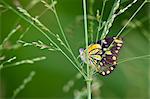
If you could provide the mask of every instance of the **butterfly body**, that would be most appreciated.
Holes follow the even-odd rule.
[[[108,37],[103,40],[101,40],[97,42],[94,44],[90,44],[88,47],[88,55],[89,63],[92,67],[96,68],[96,71],[100,74],[104,76],[110,74],[115,68],[117,64],[118,55],[123,43],[123,42],[122,38]],[[80,49],[80,56],[83,62],[87,63],[86,58],[86,49]]]

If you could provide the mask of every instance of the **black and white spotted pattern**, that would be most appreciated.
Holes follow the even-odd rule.
[[[100,60],[94,61],[93,64],[97,66],[97,72],[104,76],[110,74],[115,68],[117,64],[118,55],[123,44],[123,42],[122,38],[108,37],[103,40],[98,41],[97,44],[100,44],[102,47],[102,53],[101,55],[102,59]]]

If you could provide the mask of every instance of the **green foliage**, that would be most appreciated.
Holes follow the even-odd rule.
[[[96,4],[94,0],[90,0],[88,3],[89,11],[87,11],[87,4],[86,0],[83,0],[83,14],[78,12],[81,12],[81,8],[76,8],[75,12],[72,11],[74,2],[81,6],[81,2],[76,1],[56,1],[51,0],[51,4],[45,0],[37,0],[28,1],[26,6],[25,2],[16,0],[15,7],[11,5],[6,1],[2,0],[2,5],[7,9],[5,13],[5,10],[1,16],[7,15],[7,11],[8,10],[15,15],[19,18],[19,23],[22,25],[17,25],[17,27],[10,32],[7,37],[5,37],[0,47],[1,53],[3,49],[6,52],[5,46],[10,37],[16,33],[19,29],[23,29],[27,24],[27,27],[23,33],[17,38],[16,44],[23,47],[24,51],[20,51],[24,53],[22,57],[35,53],[39,55],[40,53],[45,52],[45,56],[29,59],[25,59],[16,61],[16,56],[9,58],[5,59],[4,56],[0,56],[0,61],[4,61],[0,65],[0,69],[4,75],[4,73],[3,69],[8,69],[5,67],[12,67],[28,63],[28,64],[32,64],[38,61],[44,60],[47,55],[49,58],[49,60],[43,64],[49,67],[41,67],[33,68],[38,70],[43,70],[39,76],[38,80],[39,79],[31,90],[25,91],[25,85],[32,80],[32,75],[29,76],[29,80],[20,85],[14,92],[13,96],[15,99],[17,95],[20,99],[20,97],[25,96],[32,97],[32,90],[37,89],[37,85],[39,89],[43,88],[45,93],[36,94],[36,96],[33,91],[33,97],[41,97],[45,96],[50,97],[59,97],[63,95],[65,98],[65,94],[61,92],[59,88],[62,88],[66,92],[74,91],[74,99],[80,99],[88,97],[88,99],[92,98],[91,96],[96,99],[100,99],[100,97],[108,98],[113,97],[117,98],[132,97],[132,96],[125,87],[130,88],[130,84],[134,84],[131,79],[135,79],[137,76],[130,71],[131,68],[138,70],[133,72],[135,73],[139,70],[144,76],[148,75],[144,71],[146,67],[141,69],[141,64],[143,63],[137,64],[143,59],[144,65],[147,65],[148,60],[150,56],[147,50],[140,47],[147,46],[147,39],[143,39],[143,36],[138,35],[140,34],[130,34],[126,31],[131,29],[133,33],[137,32],[134,28],[137,28],[141,27],[142,25],[145,26],[142,22],[140,26],[131,22],[142,8],[147,2],[146,0],[139,4],[138,5],[138,0],[134,0],[128,4],[123,9],[120,6],[130,0],[116,0],[112,3],[108,0],[103,0],[102,5],[101,11],[95,7],[96,5],[99,9],[99,4]],[[91,68],[89,62],[85,64],[80,60],[80,56],[77,52],[80,46],[88,49],[88,43],[98,41],[99,39],[103,40],[107,36],[113,35],[117,37],[125,34],[124,31],[129,35],[133,35],[125,40],[125,46],[123,50],[120,55],[118,64],[119,66],[124,65],[120,68],[118,67],[118,72],[109,76],[108,78],[96,77],[96,69]],[[70,21],[74,21],[74,15],[83,15],[80,20],[85,22],[78,28],[73,31],[69,34],[63,29]],[[75,67],[80,76],[76,76],[75,79],[81,81],[76,91],[75,88],[76,84],[73,79],[68,82],[64,87],[62,86],[66,80],[74,74],[74,70],[69,66],[71,65]],[[6,97],[11,97],[10,93],[14,90],[13,86],[11,83],[10,88],[6,88]],[[134,42],[138,42],[137,40],[133,40],[134,35],[140,38],[140,44],[134,48],[135,45],[129,44]],[[147,94],[143,93],[140,96],[137,92],[132,94],[135,98],[135,94],[140,97],[147,96]],[[147,89],[144,83],[139,81],[143,86],[137,88],[147,90]],[[147,36],[147,31],[144,29],[140,29],[142,34]],[[127,16],[124,13],[130,14],[130,18],[125,20],[123,18]],[[141,49],[136,53],[129,51],[136,50],[137,47]],[[130,9],[137,4],[137,9],[135,6],[133,14]],[[84,84],[81,84],[84,80],[88,86],[86,88]],[[117,23],[114,22],[120,17],[121,21]],[[88,53],[86,49],[86,60],[88,61]],[[3,79],[7,82],[7,79],[2,74]],[[49,74],[48,78],[45,77],[47,72]],[[65,57],[70,61],[68,62],[63,58]],[[117,88],[122,89],[124,91],[118,91]],[[83,30],[83,25],[85,33],[82,33],[81,30]],[[68,2],[71,2],[72,6],[68,5]],[[41,87],[41,81],[45,83]],[[14,52],[18,55],[21,55],[16,51]],[[94,12],[95,8],[97,9],[97,13]],[[35,47],[41,50],[36,51]],[[119,83],[120,79],[122,79],[122,83]],[[19,92],[24,91],[23,95]],[[140,19],[144,17],[139,15]],[[64,57],[59,54],[58,55],[59,51]],[[55,83],[59,81],[58,86]],[[66,13],[63,8],[67,9]],[[5,29],[1,32],[4,34]],[[30,51],[25,51],[29,49],[32,48]],[[136,88],[132,87],[135,92]],[[85,41],[85,45],[83,45],[83,41]],[[11,64],[4,65],[9,62]],[[133,65],[136,67],[128,67]],[[4,24],[9,24],[9,21]],[[126,41],[131,40],[130,43]],[[31,67],[29,71],[33,70]],[[85,38],[81,35],[84,34]],[[73,28],[77,28],[74,25]],[[119,23],[120,26],[116,25]],[[104,13],[109,13],[108,15]],[[134,27],[129,27],[134,25]],[[127,48],[130,46],[132,48]],[[127,66],[129,69],[125,68]],[[55,8],[58,7],[58,10]],[[15,77],[13,76],[8,78]],[[110,11],[107,9],[111,9]],[[70,13],[68,12],[70,9]],[[76,40],[77,42],[73,41]],[[18,48],[15,49],[19,50]],[[53,20],[56,19],[56,21]],[[55,27],[58,26],[58,28]],[[80,41],[77,40],[80,39]]]

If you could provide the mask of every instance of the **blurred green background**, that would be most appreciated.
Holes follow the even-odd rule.
[[[18,94],[17,99],[74,99],[73,91],[76,89],[82,90],[80,89],[85,85],[85,81],[82,79],[76,81],[75,86],[67,93],[63,92],[62,88],[70,79],[74,79],[75,76],[78,72],[68,60],[59,52],[55,51],[53,52],[45,50],[41,50],[38,48],[30,46],[31,47],[21,47],[17,49],[13,50],[3,50],[0,55],[5,55],[7,60],[11,57],[15,56],[18,58],[13,63],[20,60],[25,59],[30,59],[41,56],[45,56],[48,58],[46,60],[40,61],[33,64],[26,64],[20,65],[15,67],[5,68],[1,70],[1,75],[0,84],[1,82],[0,91],[0,99],[9,99],[12,95],[14,90],[22,83],[23,79],[27,77],[32,70],[36,71],[36,74],[32,81],[25,87],[25,89]],[[149,58],[141,58],[143,59],[134,60],[123,63],[118,65],[115,71],[110,75],[106,77],[103,77],[99,75],[95,75],[97,79],[101,81],[100,94],[101,99],[148,99],[149,93],[149,83],[148,79],[149,75]],[[146,4],[140,11],[128,26],[122,34],[124,38],[124,45],[119,56],[119,62],[122,59],[127,59],[138,56],[149,55],[149,23],[148,10],[149,4]],[[58,0],[56,7],[62,25],[65,31],[68,40],[76,56],[80,55],[79,54],[78,49],[85,46],[84,39],[84,32],[82,14],[82,0]],[[5,38],[12,29],[16,27],[17,24],[21,24],[21,29],[14,34],[9,41],[10,45],[16,44],[18,38],[29,25],[26,21],[23,20],[13,12],[11,10],[7,10],[5,7],[1,7],[0,33],[0,43]],[[141,5],[144,0],[137,0],[139,1],[124,13],[115,19],[110,35],[116,35],[119,31],[124,25],[129,18],[137,9]],[[40,2],[33,6],[30,6],[32,0],[3,0],[5,1],[15,8],[16,2],[19,2],[22,7],[25,8],[27,7],[29,12],[32,16],[37,16],[41,14],[45,9],[44,5]],[[55,33],[60,34],[59,28],[56,22],[54,15],[51,11],[47,11],[47,12],[43,14],[39,20]],[[24,36],[23,40],[30,42],[40,40],[49,45],[49,41],[38,31],[32,27]],[[108,0],[105,10],[104,19],[106,20],[114,0]],[[96,16],[96,10],[99,9],[101,10],[102,4],[102,0],[95,0],[94,7],[94,12]],[[123,7],[131,2],[130,0],[122,0],[121,8]],[[97,25],[95,22],[95,28]],[[93,29],[96,30],[96,28]]]

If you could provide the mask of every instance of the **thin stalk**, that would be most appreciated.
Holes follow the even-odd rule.
[[[145,4],[146,2],[145,0],[141,5],[136,11],[129,19],[127,22],[116,36],[117,39],[123,31],[130,22],[140,10]],[[113,40],[110,45],[107,49],[107,50],[110,49],[110,48],[114,42],[114,40]],[[104,54],[105,56],[105,53]],[[102,58],[103,58],[103,57],[102,56]]]
[[[64,46],[70,53],[78,66],[81,66],[79,62],[76,58],[76,57],[73,52],[66,38],[65,33],[60,22],[60,20],[57,13],[55,6],[54,4],[53,8],[52,12],[53,11],[55,16],[60,30],[62,35],[63,35],[63,37],[67,46]],[[55,1],[51,0],[53,4],[53,2]]]
[[[149,37],[148,42],[149,40],[148,48],[148,52],[150,55],[150,37],[149,39],[150,35],[149,34],[148,39]],[[148,71],[149,73],[147,74],[150,75],[150,65],[150,61],[148,61],[148,66],[149,66]],[[150,9],[150,6],[148,6],[147,10],[148,16],[150,19],[150,14],[148,9]],[[150,86],[150,80],[150,76],[148,78],[149,87]],[[146,0],[147,4],[148,3],[150,3],[150,0]],[[149,94],[150,92],[150,87],[149,88],[148,90]],[[148,20],[149,25],[150,24],[150,20]],[[149,96],[150,98],[150,94],[147,96]],[[149,29],[148,28],[148,30],[149,30]],[[149,5],[150,5],[150,4],[149,4]]]
[[[117,63],[119,64],[130,61],[140,59],[148,57],[150,57],[150,55],[145,55],[141,56],[133,57],[131,58],[123,59],[119,62]]]
[[[89,33],[91,37],[91,41],[93,44],[93,25],[94,27],[93,19],[89,19],[89,30],[88,28],[89,32]],[[89,15],[92,16],[93,16],[94,12],[93,14],[93,5],[95,1],[93,0],[89,0]]]
[[[127,30],[126,33],[122,34],[122,37],[126,37],[124,36],[128,35],[128,33],[129,33],[135,28],[131,28]],[[137,20],[143,23],[144,22],[149,20],[150,18],[150,17],[145,17],[140,20]],[[137,26],[135,27],[138,28],[143,29],[141,27]],[[149,37],[148,35],[147,38]]]
[[[118,1],[121,1],[119,0],[114,0],[114,2],[113,6],[109,15],[106,23],[102,32],[100,40],[101,39],[102,40],[106,37],[107,33],[106,34],[107,30],[109,30],[108,26],[109,27],[110,20],[114,13],[114,9]]]
[[[99,35],[100,29],[102,25],[102,20],[104,12],[104,10],[106,3],[107,0],[104,0],[101,12],[100,20],[99,21],[99,25],[97,30],[96,43],[99,39]]]
[[[86,78],[87,86],[87,95],[88,99],[91,99],[91,83],[92,81],[91,80],[90,69],[88,55],[88,38],[87,25],[87,19],[86,6],[86,0],[83,0],[83,6],[84,20],[84,24],[85,36],[86,50],[86,54],[87,68],[87,80]]]
[[[8,4],[4,1],[2,0],[1,2],[6,5],[6,6],[20,17],[29,23],[36,29],[42,33],[53,45],[57,47],[55,48],[58,48],[63,55],[71,62],[78,71],[82,74],[85,79],[86,77],[86,76],[80,69],[72,60],[59,46],[48,36],[45,32],[36,25],[31,21],[27,19],[27,18],[22,15]]]
[[[15,89],[11,98],[12,99],[17,99],[17,95],[22,91],[24,90],[24,89],[27,85],[27,84],[31,82],[36,73],[35,71],[31,71],[28,77],[24,79],[21,85],[19,85],[19,87]]]
[[[67,46],[71,51],[71,48],[66,38],[64,31],[60,22],[60,20],[57,13],[55,6],[54,4],[53,7],[54,10],[53,11],[57,21],[59,27],[61,32],[66,44],[67,44]],[[53,2],[55,1],[51,0],[53,4]]]
[[[49,9],[48,8],[44,10],[41,14],[37,16],[38,19],[48,11]]]
[[[136,11],[129,19],[127,23],[125,25],[117,35],[116,38],[118,38],[122,32],[130,22],[140,10],[144,5],[144,4],[148,2],[145,0],[141,5]],[[142,57],[143,58],[149,56],[150,55],[145,56],[136,57],[129,59],[120,61],[118,64],[132,60],[138,59]],[[114,42],[114,40],[113,40],[109,47],[108,46],[107,50],[110,49],[110,48]],[[105,52],[104,55],[106,54]],[[103,55],[102,58],[104,57]]]
[[[150,55],[142,55],[144,56],[139,56],[130,58],[124,59],[120,59],[120,61],[116,64],[119,65],[123,63],[136,60],[142,59],[146,58],[144,59],[150,59]],[[97,73],[98,72],[94,72],[93,75]]]
[[[18,40],[18,41],[22,39],[26,33],[30,30],[32,26],[31,25],[28,27],[27,28],[20,36]]]
[[[119,36],[127,26],[130,22],[140,10],[145,4],[146,2],[146,0],[141,4],[141,5],[136,11],[130,18],[127,22],[119,32],[116,37],[120,37]]]
[[[2,44],[3,45],[9,40],[12,35],[18,31],[21,27],[21,25],[18,25],[17,27],[13,29],[3,41]]]

